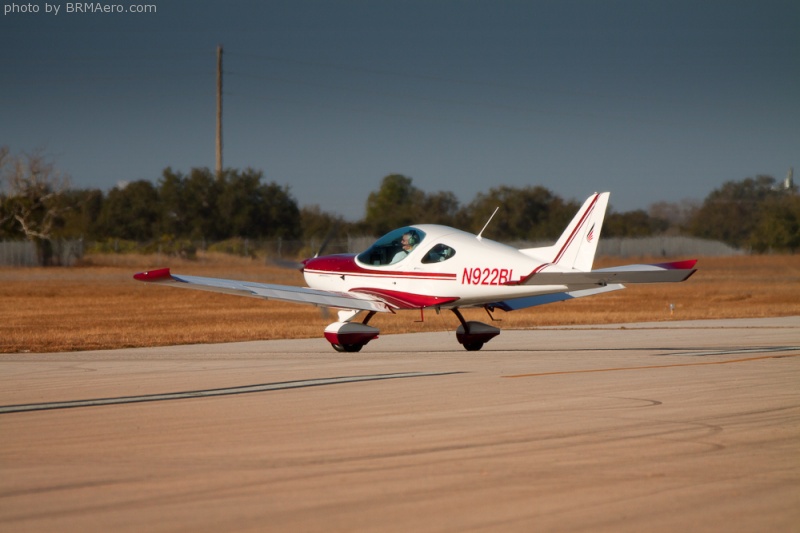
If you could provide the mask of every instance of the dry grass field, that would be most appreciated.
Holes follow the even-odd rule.
[[[134,272],[167,265],[179,273],[287,284],[304,285],[300,272],[265,265],[263,261],[211,255],[192,261],[150,256],[96,256],[88,258],[84,266],[69,268],[0,268],[0,353],[53,352],[180,344],[209,343],[264,339],[322,337],[322,329],[335,319],[335,312],[326,317],[314,307],[149,285],[132,280]],[[508,313],[496,312],[502,329],[533,328],[537,326],[800,315],[800,256],[737,256],[700,259],[697,273],[685,283],[665,285],[638,285],[623,291]],[[419,312],[401,312],[397,316],[380,314],[370,322],[384,333],[453,330],[459,325],[452,313],[428,311],[421,323]],[[484,310],[468,310],[467,319],[489,321]],[[596,268],[631,262],[615,259],[598,259]]]

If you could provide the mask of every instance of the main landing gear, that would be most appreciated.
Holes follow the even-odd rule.
[[[368,325],[369,320],[377,313],[373,311],[368,313],[362,322],[350,322],[359,312],[354,310],[339,311],[339,320],[327,326],[323,333],[326,339],[337,352],[353,353],[358,352],[369,342],[378,337],[379,332],[377,328]],[[466,321],[457,307],[452,310],[461,323],[456,332],[456,340],[468,351],[479,351],[484,344],[499,334],[501,330],[493,326],[477,321]]]
[[[460,312],[458,308],[453,308],[452,311],[461,323],[456,332],[457,341],[464,346],[467,351],[477,351],[481,349],[484,344],[499,334],[501,330],[493,326],[477,321],[466,321]]]

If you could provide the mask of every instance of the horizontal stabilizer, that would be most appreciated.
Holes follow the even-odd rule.
[[[512,311],[541,305],[558,302],[620,290],[626,287],[621,284],[614,284],[602,287],[564,292],[560,292],[548,294],[517,298],[507,300],[486,305],[492,310],[497,309],[501,309],[505,311]]]
[[[545,267],[539,269],[520,281],[520,285],[565,285],[569,286],[590,285],[597,285],[601,286],[620,283],[649,283],[680,282],[686,280],[697,270],[693,268],[697,260],[690,260],[670,263],[631,265],[594,270],[588,272],[574,271],[557,271],[547,272]]]

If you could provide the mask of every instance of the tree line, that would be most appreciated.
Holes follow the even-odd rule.
[[[580,206],[575,200],[565,200],[542,186],[513,187],[501,185],[480,194],[463,206],[452,191],[426,192],[415,186],[412,178],[395,173],[384,177],[378,189],[369,194],[362,220],[348,221],[317,206],[299,206],[288,186],[265,180],[262,171],[227,169],[218,175],[207,168],[193,168],[186,174],[166,168],[155,182],[140,179],[108,190],[71,188],[68,178],[40,153],[14,155],[0,146],[0,240],[27,238],[37,243],[43,265],[47,263],[47,248],[53,240],[78,238],[97,243],[134,243],[158,243],[173,251],[188,247],[233,239],[267,240],[272,239],[295,240],[322,239],[335,231],[340,235],[378,236],[400,226],[415,223],[439,223],[475,232],[481,229],[497,206],[501,207],[491,224],[491,239],[502,241],[553,241],[561,232]],[[651,205],[649,209],[624,212],[608,211],[602,234],[607,237],[643,237],[664,234],[692,236],[716,240],[755,252],[794,252],[800,249],[800,197],[792,184],[778,184],[773,177],[761,176],[725,183],[702,201],[662,202]]]

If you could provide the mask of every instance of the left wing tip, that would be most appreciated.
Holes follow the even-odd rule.
[[[133,276],[135,280],[148,282],[163,281],[171,278],[170,268],[162,268],[160,269],[152,270],[138,273]]]

